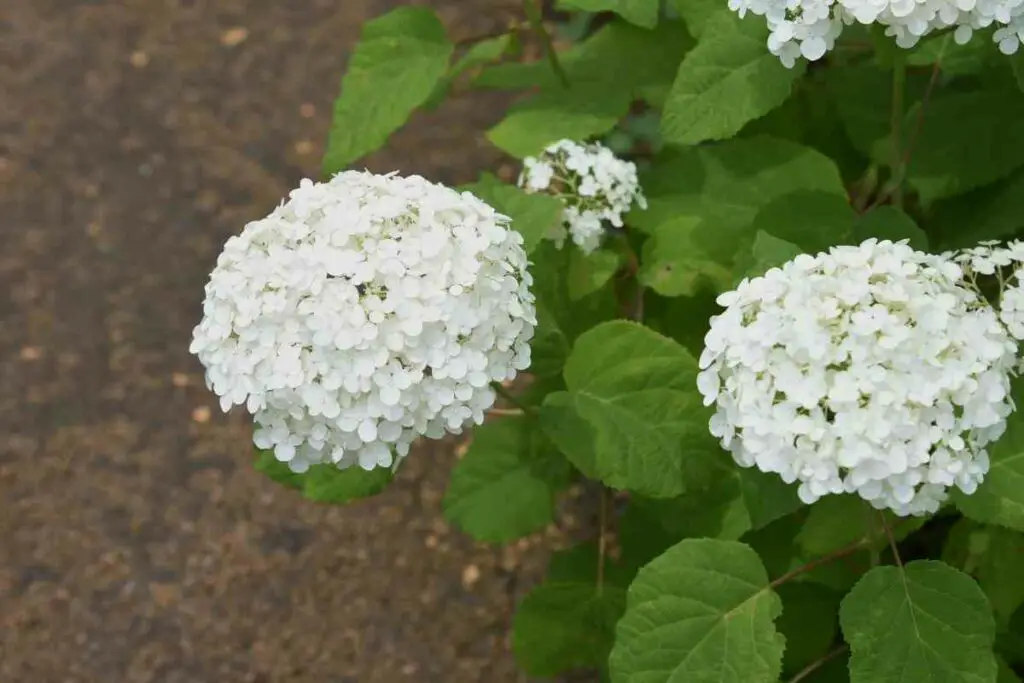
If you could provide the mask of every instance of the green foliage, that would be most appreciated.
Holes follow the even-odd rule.
[[[450,484],[444,500],[444,509],[446,517],[476,539],[488,542],[506,542],[529,534],[550,524],[554,518],[554,494],[570,480],[570,471],[564,459],[548,443],[530,417],[522,416],[489,423],[475,430],[472,444],[464,457],[453,470]]]
[[[674,546],[640,570],[628,591],[626,610],[618,625],[609,663],[613,683],[659,683],[673,681],[735,683],[775,683],[781,670],[784,640],[774,623],[782,611],[782,602],[770,587],[765,569],[753,549],[738,542],[703,539],[686,539]]]
[[[784,102],[803,69],[785,69],[776,57],[764,49],[768,31],[764,23],[753,17],[741,19],[731,12],[722,12],[711,17],[697,45],[683,61],[666,102],[662,122],[662,136],[669,143],[690,144],[731,137],[750,121],[764,115]]]
[[[852,683],[884,683],[888,681],[994,681],[996,674],[996,662],[992,652],[995,630],[990,608],[984,594],[970,577],[943,563],[934,561],[915,561],[903,567],[888,566],[871,569],[843,599],[840,614],[843,633],[851,649],[850,671]]]
[[[965,519],[957,523],[951,531],[943,551],[943,559],[976,578],[991,603],[994,612],[1001,624],[1007,625],[1016,611],[1024,602],[1024,535],[1003,528],[981,525]]]
[[[538,246],[544,237],[560,220],[562,209],[561,203],[553,197],[541,194],[529,194],[516,186],[505,183],[492,174],[484,173],[476,183],[463,186],[459,189],[470,192],[489,204],[499,212],[512,219],[512,227],[523,235],[525,251],[529,254]]]
[[[393,472],[387,468],[377,468],[368,471],[356,466],[342,470],[332,465],[324,464],[313,466],[301,474],[292,472],[285,463],[278,461],[271,451],[258,450],[254,467],[273,480],[283,485],[300,491],[305,498],[315,502],[342,504],[375,495],[383,490],[393,480]]]
[[[652,28],[657,24],[659,12],[659,0],[559,0],[558,6],[563,9],[573,9],[594,12],[610,11],[618,14],[628,21],[641,27]]]
[[[427,101],[447,69],[453,47],[446,37],[443,26],[432,11],[424,7],[405,6],[364,24],[360,41],[350,58],[341,86],[341,95],[335,100],[332,124],[323,163],[324,175],[332,175],[345,169],[350,163],[379,148],[393,132],[403,125],[413,110]]]

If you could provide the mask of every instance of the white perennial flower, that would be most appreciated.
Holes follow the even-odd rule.
[[[742,17],[749,13],[763,17],[769,29],[768,48],[786,66],[792,68],[800,56],[811,61],[819,59],[832,49],[844,26],[855,23],[881,25],[900,47],[911,48],[923,37],[943,29],[953,29],[953,39],[961,45],[970,40],[975,30],[995,27],[993,39],[1004,54],[1015,54],[1024,38],[1024,0],[728,0],[729,8]]]
[[[961,269],[949,260],[916,252],[904,243],[869,240],[858,246],[841,246],[815,256],[802,255],[718,297],[726,311],[713,318],[701,358],[698,385],[707,405],[717,405],[710,427],[739,465],[777,474],[786,482],[799,482],[798,495],[808,504],[825,495],[855,492],[878,509],[890,509],[900,515],[919,515],[937,511],[951,485],[972,494],[989,468],[985,446],[1001,435],[1013,406],[1008,389],[1016,348],[993,311],[973,290],[960,286]]]
[[[995,279],[998,290],[998,307],[999,317],[1013,338],[1019,341],[1024,341],[1024,242],[1016,240],[1005,243],[994,241],[986,241],[974,247],[942,255],[952,259],[963,267],[965,283],[979,293],[982,288],[980,280],[987,277]]]
[[[642,208],[648,206],[639,185],[635,164],[616,157],[611,150],[598,143],[581,144],[570,140],[562,140],[547,147],[539,157],[527,157],[518,184],[528,192],[544,192],[561,200],[565,206],[562,223],[554,227],[549,236],[561,249],[567,236],[586,253],[591,253],[600,246],[604,233],[603,221],[607,221],[615,227],[623,227],[622,217],[635,203]]]
[[[207,285],[203,320],[195,329],[191,350],[206,367],[208,383],[225,409],[245,404],[256,420],[254,441],[298,472],[322,462],[368,469],[395,465],[418,435],[436,438],[481,421],[496,397],[489,383],[508,380],[530,364],[530,344],[536,320],[522,236],[509,228],[508,220],[476,197],[414,177],[348,171],[322,184],[304,179],[287,202],[228,240]]]

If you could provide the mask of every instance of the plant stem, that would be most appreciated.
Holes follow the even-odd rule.
[[[802,574],[858,551],[871,541],[869,538],[863,538],[851,544],[843,547],[826,555],[814,559],[786,573],[770,582],[768,588],[775,588]]]
[[[880,565],[880,552],[875,544],[875,540],[877,532],[877,527],[875,523],[875,510],[869,504],[865,503],[866,521],[866,527],[869,540],[870,564],[872,568]]]
[[[520,416],[524,414],[524,410],[517,408],[510,409],[492,408],[486,411],[488,415],[499,416]]]
[[[569,89],[570,85],[568,77],[561,64],[552,41],[543,24],[541,0],[524,0],[524,9],[529,25],[542,41],[546,57],[552,69],[564,87]]]
[[[802,669],[790,679],[789,683],[797,683],[810,675],[822,666],[833,659],[841,655],[847,650],[848,646],[844,644],[835,648],[818,659],[810,663]]]
[[[896,541],[891,528],[886,519],[883,512],[879,512],[881,523],[889,542],[896,564],[902,569],[903,565],[898,549]]]
[[[902,147],[902,135],[904,112],[904,94],[906,78],[906,54],[898,48],[894,57],[894,66],[892,88],[891,131],[891,152],[892,178],[894,185],[892,193],[893,204],[898,208],[902,209],[903,203],[903,195],[902,186],[904,171],[904,159]]]
[[[603,593],[606,560],[607,552],[607,531],[610,491],[607,487],[602,486],[600,495],[599,512],[598,558],[597,575],[596,583],[597,585],[597,593],[600,597]]]
[[[491,386],[497,394],[513,405],[520,409],[524,413],[528,413],[534,411],[531,407],[525,404],[521,401],[505,387],[500,382],[492,382]]]

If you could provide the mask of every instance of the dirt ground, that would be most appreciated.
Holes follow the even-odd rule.
[[[4,0],[0,13],[0,293],[0,680],[4,683],[401,683],[520,682],[506,645],[506,630],[515,599],[543,568],[548,538],[507,550],[478,547],[443,522],[439,505],[454,449],[450,443],[424,447],[402,467],[398,483],[378,498],[342,509],[311,505],[252,472],[246,416],[220,414],[187,347],[208,271],[226,237],[266,212],[304,175],[316,175],[338,79],[362,21],[399,3],[368,0]],[[479,134],[501,109],[494,100],[473,95],[420,118],[367,164],[376,171],[399,169],[451,183],[466,181],[498,159]],[[494,29],[505,22],[500,0],[435,0],[454,38]]]

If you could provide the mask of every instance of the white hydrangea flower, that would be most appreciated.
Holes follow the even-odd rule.
[[[998,300],[997,305],[999,317],[1013,338],[1019,341],[1024,341],[1024,242],[1016,240],[1005,243],[998,241],[985,241],[974,247],[946,253],[943,257],[952,259],[963,267],[965,284],[980,294],[983,289],[979,279],[987,277],[995,279],[998,290]]]
[[[972,36],[974,30],[995,26],[993,39],[1004,54],[1014,54],[1024,39],[1024,0],[729,0],[729,7],[742,17],[748,12],[764,18],[769,29],[768,48],[786,67],[792,68],[800,57],[812,61],[819,59],[832,49],[844,26],[853,23],[881,25],[901,48],[913,48],[923,37],[945,29],[954,28],[954,38],[958,44],[965,44]]]
[[[827,494],[856,493],[879,509],[890,509],[900,515],[920,515],[937,511],[951,486],[973,493],[989,468],[985,446],[1001,435],[1013,406],[1008,390],[1016,348],[991,308],[973,291],[959,285],[961,270],[950,260],[917,252],[904,243],[869,240],[858,246],[840,246],[814,256],[802,255],[718,298],[725,311],[713,318],[701,358],[698,385],[707,405],[717,405],[710,427],[739,465],[777,474],[786,482],[799,482],[798,494],[808,504]]]
[[[646,200],[640,188],[635,164],[616,157],[611,150],[598,143],[581,144],[570,140],[562,140],[547,147],[539,157],[527,157],[518,184],[528,192],[543,192],[559,198],[565,205],[562,223],[555,226],[547,236],[561,249],[568,235],[584,253],[591,253],[599,247],[604,235],[603,221],[607,221],[616,227],[623,227],[623,216],[635,204],[646,209]]]
[[[207,285],[203,321],[196,327],[190,349],[206,367],[208,383],[226,409],[243,403],[255,418],[254,442],[300,473],[313,464],[328,462],[344,468],[357,464],[366,469],[396,465],[419,435],[435,438],[481,421],[496,397],[489,383],[509,380],[531,363],[529,342],[537,322],[521,234],[509,229],[508,220],[478,198],[414,177],[348,171],[323,184],[304,179],[288,201],[228,240]]]

